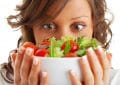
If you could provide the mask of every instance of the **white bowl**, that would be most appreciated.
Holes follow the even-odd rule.
[[[79,57],[73,58],[50,58],[46,57],[48,58],[43,57],[45,58],[42,57],[37,58],[40,59],[42,63],[41,62],[41,67],[42,71],[44,71],[48,73],[49,77],[49,81],[50,85],[71,85],[71,83],[68,73],[68,71],[72,69],[78,76],[79,79],[82,80],[80,68],[79,63],[79,59],[80,59]]]

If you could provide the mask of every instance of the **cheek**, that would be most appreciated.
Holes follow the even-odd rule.
[[[94,31],[93,26],[92,19],[89,25],[88,31],[86,31],[89,38],[92,38],[93,34],[93,29]]]
[[[86,30],[87,34],[86,32],[88,38],[92,38],[93,32],[93,28],[90,28],[87,32]]]
[[[33,28],[34,37],[36,42],[37,43],[41,42],[45,36],[46,35],[42,32],[38,31],[38,29],[37,28]]]
[[[36,43],[38,43],[42,42],[42,40],[50,38],[52,35],[51,34],[44,31],[45,30],[41,30],[38,28],[33,28],[33,31]]]
[[[90,38],[92,38],[93,34],[93,25],[92,20],[88,20],[87,24],[86,25],[85,29],[82,30],[84,31],[81,31],[80,35],[83,36]]]
[[[89,38],[92,38],[93,34],[93,29],[92,25],[89,29],[87,35],[88,33]]]
[[[90,38],[92,38],[93,30],[91,29],[87,29],[83,31],[80,33],[80,36],[84,36]]]

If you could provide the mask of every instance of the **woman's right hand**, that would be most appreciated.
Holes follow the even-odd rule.
[[[86,55],[82,57],[81,57],[79,62],[83,78],[82,82],[81,80],[80,82],[79,78],[75,77],[77,76],[75,72],[73,71],[69,71],[70,77],[70,79],[72,83],[72,85],[109,85],[110,74],[111,62],[112,55],[109,53],[104,51],[104,49],[102,47],[98,46],[98,49],[97,47],[95,51],[93,48],[89,48],[86,52]]]
[[[12,59],[12,65],[14,69],[14,85],[48,85],[48,76],[46,72],[41,72],[40,68],[40,64],[41,64],[39,60],[33,55],[33,49],[29,48],[24,48],[22,45],[18,50],[18,52],[16,53],[12,53],[11,57]]]

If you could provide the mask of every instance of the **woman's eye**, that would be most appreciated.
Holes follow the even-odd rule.
[[[77,23],[78,24],[74,24],[74,29],[78,30],[79,31],[83,30],[86,26],[87,25],[83,24]]]
[[[48,30],[55,30],[56,27],[54,23],[46,23],[48,24],[43,24],[42,27],[43,29]]]

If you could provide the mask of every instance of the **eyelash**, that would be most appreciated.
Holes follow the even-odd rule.
[[[86,26],[86,24],[78,22],[75,23],[74,23],[70,26],[72,29],[76,29],[78,31],[82,31]],[[47,24],[43,24],[42,27],[44,29],[49,31],[52,30],[50,31],[55,31],[57,27],[55,24],[56,23],[45,23]],[[80,25],[80,28],[76,27],[79,25]],[[81,29],[81,27],[82,27],[82,28]]]

